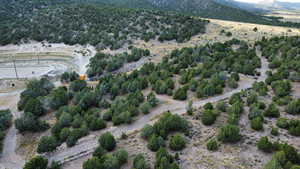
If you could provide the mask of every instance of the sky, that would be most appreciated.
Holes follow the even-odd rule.
[[[256,3],[264,1],[265,0],[235,0],[238,1],[252,3]],[[279,0],[277,1],[288,2],[299,2],[300,4],[300,0]],[[269,1],[271,0],[267,0],[265,1]]]

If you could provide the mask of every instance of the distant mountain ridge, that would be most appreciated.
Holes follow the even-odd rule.
[[[218,19],[229,20],[235,21],[250,22],[254,23],[259,22],[263,24],[268,22],[267,18],[236,7],[228,5],[224,5],[216,0],[94,0],[102,3],[124,7],[139,8],[150,8],[162,10],[166,10],[175,11],[179,12],[193,15],[197,15],[203,17]]]

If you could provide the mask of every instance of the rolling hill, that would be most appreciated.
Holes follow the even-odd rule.
[[[12,1],[5,0],[0,2],[0,44],[3,45],[31,40],[41,41],[46,40],[53,43],[62,42],[69,44],[90,44],[102,48],[109,47],[114,50],[120,48],[125,44],[129,44],[135,39],[141,39],[147,41],[151,39],[157,39],[160,41],[176,40],[178,42],[182,42],[190,39],[194,35],[205,32],[205,26],[207,21],[176,13],[142,9],[130,9],[113,7],[98,3],[82,1],[62,0],[46,1],[36,0],[26,1],[24,0]]]

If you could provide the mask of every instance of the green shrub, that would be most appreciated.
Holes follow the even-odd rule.
[[[284,118],[279,118],[276,123],[276,125],[280,128],[286,129],[289,128],[289,124],[288,119]]]
[[[98,146],[93,153],[93,156],[99,158],[100,158],[106,154],[107,152],[103,147],[99,146]]]
[[[54,151],[59,144],[57,140],[52,136],[43,136],[40,140],[37,148],[37,152],[39,153],[50,152]]]
[[[285,109],[287,113],[292,114],[300,114],[300,99],[296,99],[298,100],[292,100],[291,103],[290,101],[286,107],[286,109]]]
[[[213,103],[208,102],[210,103],[207,103],[202,107],[206,110],[213,110],[214,108],[212,104]]]
[[[265,112],[264,111],[264,116],[269,117],[275,117],[276,118],[280,116],[280,113],[278,109],[274,103],[272,103],[272,105],[271,103]]]
[[[149,114],[151,108],[151,104],[148,102],[143,103],[140,107],[140,111],[145,114]]]
[[[201,116],[201,120],[204,125],[210,125],[214,124],[214,123],[216,120],[216,114],[211,110],[204,110],[203,114]]]
[[[118,150],[113,154],[117,159],[120,165],[121,163],[121,165],[127,163],[128,157],[128,152],[123,149],[120,149]]]
[[[147,146],[149,150],[150,149],[152,151],[157,151],[160,147],[164,147],[165,146],[165,142],[163,138],[160,136],[156,136],[155,134],[150,137],[150,138]]]
[[[261,117],[257,117],[251,120],[251,128],[258,131],[263,129],[263,121]]]
[[[33,114],[29,113],[23,113],[21,117],[15,120],[15,125],[18,130],[22,133],[27,131],[32,132],[38,132],[47,130],[49,127],[49,125],[44,121],[38,120]]]
[[[171,149],[175,151],[179,151],[185,148],[186,141],[185,140],[180,134],[175,134],[175,135],[171,137],[170,141],[170,145],[169,145]]]
[[[133,167],[136,169],[148,169],[150,168],[149,163],[148,165],[143,155],[142,154],[138,154],[137,157],[136,155],[133,161]]]
[[[257,145],[258,149],[259,149],[265,152],[271,152],[273,150],[273,146],[271,142],[269,141],[268,137],[261,137],[259,141],[258,140]]]
[[[153,132],[155,132],[153,127],[151,125],[147,124],[146,124],[141,131],[141,136],[142,138],[147,139],[155,133]]]
[[[103,168],[103,164],[101,163],[100,159],[96,157],[93,157],[84,162],[82,168],[85,169],[96,169],[100,168],[99,169]]]
[[[221,127],[218,133],[218,140],[219,140],[226,143],[226,142],[229,143],[233,143],[239,141],[241,138],[240,132],[239,128],[235,125],[232,125],[228,124],[226,125]]]
[[[102,134],[99,139],[99,143],[102,147],[108,151],[112,151],[116,146],[116,142],[114,137],[111,133],[107,132],[103,134]]]
[[[187,89],[184,87],[177,89],[174,94],[173,97],[173,99],[178,100],[186,100],[187,98]]]
[[[216,140],[214,139],[212,139],[208,141],[206,145],[207,149],[211,151],[215,151],[218,150],[219,145],[218,144]]]
[[[7,129],[11,126],[12,122],[12,116],[11,111],[7,109],[8,110],[0,110],[0,131],[3,131]]]
[[[226,112],[227,106],[225,102],[221,101],[222,102],[218,102],[216,106],[217,110],[224,112]]]
[[[47,169],[48,161],[47,159],[46,159],[41,156],[37,156],[33,158],[24,165],[23,169]]]
[[[274,127],[272,127],[271,134],[275,136],[278,136],[279,134],[278,128]]]

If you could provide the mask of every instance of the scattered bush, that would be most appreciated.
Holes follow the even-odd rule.
[[[270,104],[265,112],[264,111],[264,116],[269,117],[275,117],[276,118],[280,116],[280,113],[278,109],[274,103]]]
[[[210,125],[214,124],[214,123],[216,120],[217,115],[213,112],[215,111],[209,110],[204,110],[204,111],[201,116],[201,120],[204,125]]]
[[[165,146],[165,142],[163,138],[160,136],[156,136],[155,134],[150,137],[150,138],[147,146],[149,150],[150,149],[152,151],[157,151],[160,147],[164,147]]]
[[[233,143],[239,141],[241,138],[240,131],[238,127],[237,126],[228,124],[229,125],[226,125],[220,128],[220,130],[218,134],[218,140],[222,141],[223,142]]]
[[[175,151],[179,151],[185,148],[185,143],[186,145],[185,139],[179,134],[175,134],[175,135],[171,137],[170,141],[170,145],[169,145],[171,149]]]
[[[257,117],[251,120],[251,128],[258,131],[263,129],[263,121],[261,117]]]
[[[137,157],[136,155],[133,161],[133,167],[136,169],[148,169],[150,168],[149,163],[148,165],[143,155],[142,154],[138,154]]]
[[[116,146],[116,142],[114,137],[111,133],[107,132],[103,134],[102,134],[99,139],[99,142],[102,147],[108,151],[112,151],[115,147]]]
[[[261,137],[259,141],[258,140],[257,145],[258,149],[259,149],[265,152],[271,152],[273,148],[273,146],[271,142],[269,141],[268,137]]]
[[[211,151],[215,151],[218,150],[219,145],[218,144],[216,140],[214,139],[213,139],[209,140],[209,141],[206,145],[207,149]]]
[[[39,153],[50,152],[54,151],[59,144],[57,140],[52,136],[43,136],[40,140],[37,148],[37,152]]]
[[[24,165],[23,169],[47,169],[48,161],[47,159],[46,159],[41,156],[37,156],[33,158]]]

